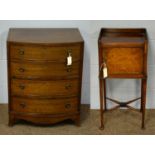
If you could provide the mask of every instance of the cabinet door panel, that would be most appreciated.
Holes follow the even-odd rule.
[[[108,73],[109,75],[118,74],[142,74],[143,70],[143,49],[141,48],[104,48],[103,51],[103,58],[106,63],[108,69]]]

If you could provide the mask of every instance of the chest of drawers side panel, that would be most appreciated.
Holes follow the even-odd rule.
[[[11,108],[11,75],[10,64],[11,66],[10,59],[10,44],[11,43],[7,42],[7,71],[8,77],[7,75],[8,87],[8,104],[9,108],[8,111],[10,114]]]
[[[80,45],[80,49],[81,57],[80,55],[81,60],[80,67],[80,83],[79,96],[80,94],[79,101],[79,108],[78,106],[80,112],[80,106],[81,108],[80,103],[81,105],[81,100],[82,86],[82,81],[83,71],[83,67],[84,53],[84,43],[83,41]]]

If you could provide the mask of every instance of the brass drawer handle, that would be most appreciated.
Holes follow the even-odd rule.
[[[70,109],[71,108],[71,104],[67,103],[66,105],[65,103],[65,108],[68,109]]]
[[[72,87],[71,84],[67,84],[65,87],[66,89],[70,89]]]
[[[20,73],[21,72],[24,72],[26,70],[23,68],[19,68]]]
[[[71,68],[67,68],[67,72],[71,72]]]
[[[26,104],[24,103],[20,103],[20,106],[23,108],[25,108]]]
[[[72,50],[70,49],[69,48],[67,54],[70,55],[72,54]]]
[[[20,55],[24,55],[24,49],[19,49],[19,53]]]
[[[19,85],[19,88],[23,90],[24,88],[25,90],[25,86],[23,85]]]

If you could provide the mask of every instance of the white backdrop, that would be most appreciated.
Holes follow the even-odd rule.
[[[148,78],[147,101],[147,108],[155,108],[155,50],[155,21],[116,21],[118,20],[112,21],[88,21],[90,20],[84,21],[56,21],[52,20],[46,21],[28,21],[24,20],[18,21],[13,20],[11,21],[0,21],[0,103],[8,103],[7,84],[7,75],[6,44],[7,36],[9,28],[14,27],[50,27],[48,28],[57,27],[66,27],[68,28],[75,27],[79,28],[85,42],[84,55],[83,83],[82,90],[82,104],[91,104],[91,109],[99,109],[99,99],[98,76],[98,52],[97,41],[99,33],[101,27],[142,27],[147,28],[149,40],[148,64]],[[140,95],[139,91],[140,89],[140,81],[136,80],[119,80],[113,79],[115,80],[108,80],[108,84],[107,86],[108,92],[108,96],[110,96],[123,101],[133,98]],[[140,105],[137,102],[135,105],[136,106]]]

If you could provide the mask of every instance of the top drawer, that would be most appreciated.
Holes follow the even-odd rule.
[[[80,44],[78,45],[64,46],[58,47],[60,46],[55,47],[51,46],[43,46],[25,45],[11,45],[10,48],[10,58],[13,59],[28,60],[32,60],[48,61],[65,62],[69,53],[71,54],[73,61],[77,61],[80,60],[81,56],[81,48]]]

